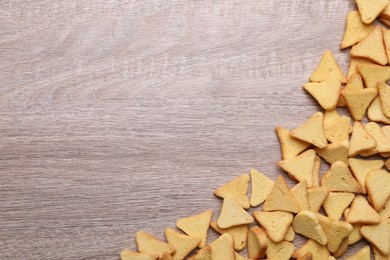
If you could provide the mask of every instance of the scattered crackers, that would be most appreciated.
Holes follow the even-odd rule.
[[[165,228],[165,242],[144,231],[137,231],[136,236],[137,252],[126,248],[119,253],[122,260],[227,260],[262,259],[281,260],[293,258],[300,260],[330,260],[346,255],[349,260],[369,260],[372,252],[376,260],[390,259],[390,86],[386,83],[390,78],[390,30],[373,24],[377,18],[390,29],[390,0],[355,0],[358,9],[348,13],[340,49],[351,48],[348,74],[344,74],[331,51],[325,51],[317,67],[310,77],[310,82],[304,84],[304,88],[318,103],[322,110],[313,114],[302,124],[291,131],[281,126],[274,128],[280,143],[282,160],[277,163],[296,184],[291,189],[282,174],[275,179],[262,172],[252,169],[249,174],[243,174],[215,189],[214,195],[223,199],[220,214],[213,219],[213,210],[206,210],[195,215],[179,218],[176,222],[177,229]],[[347,249],[362,239],[369,243],[352,255]],[[300,248],[295,248],[293,241],[299,235],[308,239]],[[219,236],[213,241],[209,241],[210,226]],[[322,159],[330,165],[323,175],[321,169]],[[247,257],[237,252],[246,249]],[[255,208],[252,214],[247,211],[250,207]]]

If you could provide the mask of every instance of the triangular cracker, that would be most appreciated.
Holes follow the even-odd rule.
[[[348,244],[351,245],[356,243],[362,239],[362,234],[361,236],[360,230],[363,225],[364,224],[352,224],[353,228],[353,229],[349,236],[349,240]]]
[[[307,194],[308,200],[309,210],[313,212],[318,212],[326,199],[329,193],[329,188],[321,186],[319,187],[314,187],[310,189],[308,189]]]
[[[335,220],[339,220],[341,217],[345,209],[350,205],[353,200],[355,196],[353,193],[345,192],[330,192],[325,201],[323,204],[323,207],[328,217]]]
[[[312,260],[322,260],[327,259],[331,256],[326,246],[319,243],[311,239],[309,239],[303,246],[295,251],[294,252],[292,256],[296,258],[302,257],[308,253],[312,253]]]
[[[312,176],[313,180],[313,187],[318,187],[319,185],[319,175],[321,164],[321,158],[318,156],[316,156],[314,164]]]
[[[312,187],[312,175],[316,153],[314,150],[310,149],[295,157],[294,158],[281,161],[278,162],[278,165],[289,174],[290,177],[300,182],[306,179],[308,188]]]
[[[383,255],[387,255],[390,254],[390,219],[383,219],[378,225],[363,226],[360,231],[363,237],[378,249]]]
[[[167,252],[171,254],[175,252],[175,248],[174,248],[167,243],[159,240],[154,237],[146,232],[144,231],[138,231],[136,234],[136,242],[138,249],[139,252],[144,254],[153,255],[157,255],[158,257],[162,257],[163,253]]]
[[[341,91],[341,83],[338,79],[332,78],[319,82],[312,82],[304,84],[304,88],[308,93],[314,97],[321,107],[325,110],[334,110],[337,106],[337,105]]]
[[[229,234],[225,233],[219,237],[214,241],[210,244],[211,250],[211,259],[214,259],[235,260],[235,252],[233,246],[233,240],[231,236]]]
[[[372,61],[364,58],[356,57],[354,57],[350,56],[349,68],[348,73],[348,79],[352,77],[352,75],[357,74],[358,74],[358,71],[357,66],[360,64],[376,64]]]
[[[198,246],[201,240],[197,237],[194,237],[179,233],[174,230],[170,228],[166,228],[165,231],[165,236],[168,242],[171,247],[176,249],[172,256],[174,260],[181,260],[185,258],[188,254]]]
[[[235,226],[252,223],[254,220],[252,216],[250,215],[243,209],[235,198],[228,196],[224,198],[222,207],[221,212],[218,218],[217,222],[219,227],[223,229],[228,228]]]
[[[348,159],[349,141],[346,139],[338,141],[337,141],[328,145],[327,147],[322,149],[316,148],[315,150],[319,156],[320,156],[326,161],[330,164],[332,164],[337,161],[341,161],[345,163],[346,164],[348,164]]]
[[[198,250],[196,254],[186,260],[211,260],[211,246],[209,245],[207,245],[202,248]]]
[[[368,88],[372,88],[377,89],[377,83],[380,82],[385,82],[390,79],[390,67],[388,66],[382,66],[374,64],[359,64],[356,66],[357,70],[362,77],[366,87]]]
[[[356,121],[355,121],[353,125],[353,130],[350,142],[349,152],[348,153],[350,157],[352,157],[360,153],[376,147],[376,142],[368,133],[364,127],[360,122]]]
[[[291,191],[300,208],[300,210],[308,210],[309,208],[307,194],[307,184],[306,180],[304,180],[291,188]]]
[[[381,169],[385,163],[381,160],[365,160],[353,158],[351,158],[347,161],[349,162],[349,166],[354,176],[359,183],[362,188],[362,193],[366,193],[365,183],[365,179],[369,172],[373,170]]]
[[[390,86],[383,82],[379,82],[378,85],[379,94],[381,101],[382,109],[385,116],[390,117]],[[389,31],[389,39],[390,37],[390,29]],[[390,43],[390,38],[389,40],[389,45]],[[389,51],[390,53],[390,50]]]
[[[277,210],[288,211],[295,213],[299,212],[299,206],[297,202],[295,200],[284,179],[283,176],[279,175],[277,180],[270,194],[268,195],[266,200],[263,206],[263,210],[266,211],[273,211]]]
[[[390,152],[390,138],[387,137],[384,133],[381,128],[377,123],[373,122],[370,122],[366,124],[365,128],[368,133],[373,137],[376,142],[377,146],[373,149],[377,154],[378,152],[382,153],[386,153]]]
[[[348,81],[344,89],[345,90],[360,90],[364,89],[363,80],[359,74],[353,74],[348,80]]]
[[[274,243],[271,239],[268,244],[268,247],[266,252],[267,258],[268,259],[278,259],[282,260],[286,259],[290,259],[294,251],[294,245],[291,243],[286,241],[282,241],[278,243]]]
[[[359,13],[361,14],[361,18],[363,22],[363,23],[368,24],[372,23],[387,6],[388,6],[389,2],[388,0],[355,0],[358,7]]]
[[[370,260],[371,258],[370,246],[367,245],[365,246],[357,252],[351,256],[347,257],[346,260]]]
[[[367,116],[371,121],[380,122],[387,124],[390,124],[390,117],[387,117],[383,112],[380,98],[378,95],[372,102],[367,111]]]
[[[285,128],[279,126],[275,128],[276,133],[279,139],[281,150],[282,158],[285,159],[290,159],[296,156],[308,148],[311,144],[308,143],[293,137],[291,135],[289,130]]]
[[[372,208],[368,202],[363,196],[359,195],[357,195],[352,203],[351,207],[348,213],[345,217],[346,217],[346,221],[352,224],[356,223],[369,224],[375,224],[379,223],[381,219],[378,213]]]
[[[338,258],[345,254],[346,250],[347,251],[349,244],[349,236],[348,236],[344,238],[340,244],[338,249],[334,252],[333,251],[334,260],[336,259],[336,256]]]
[[[352,128],[351,125],[351,118],[346,116],[340,116],[339,118],[331,122],[327,123],[326,124],[324,119],[324,130],[326,138],[331,142],[339,142],[337,141],[348,139]]]
[[[323,229],[326,235],[328,243],[327,244],[328,249],[332,253],[338,250],[339,247],[345,238],[348,238],[349,234],[351,233],[353,229],[352,225],[348,223],[343,221],[333,220],[324,216],[320,214],[316,214],[319,220],[319,222]]]
[[[325,148],[328,144],[326,138],[323,128],[323,114],[320,112],[318,112],[314,114],[306,121],[300,126],[292,131],[291,134],[294,137],[312,144],[317,147],[321,148]]]
[[[323,229],[319,223],[319,221],[318,216],[314,213],[310,211],[300,211],[295,217],[293,221],[292,226],[295,232],[303,235],[304,236],[314,240],[323,245],[326,245],[327,241],[327,238],[325,234]]]
[[[374,89],[368,88],[366,89],[362,89],[344,90],[342,91],[342,95],[350,112],[354,119],[359,121],[363,119],[365,115],[366,111],[370,104],[377,95],[377,91]]]
[[[385,170],[372,170],[367,176],[365,181],[368,197],[374,209],[379,212],[383,208],[387,201],[390,197],[390,173]]]
[[[207,234],[212,215],[212,210],[207,210],[203,212],[193,216],[185,217],[181,218],[176,221],[176,226],[181,230],[187,234],[187,235],[200,238],[201,242],[199,243],[199,247],[201,248],[205,246],[207,239]]]
[[[324,53],[319,64],[316,69],[312,74],[310,77],[310,81],[315,82],[319,82],[332,78],[336,79],[342,83],[346,83],[346,79],[343,73],[333,55],[331,51],[327,49]]]
[[[242,250],[245,247],[247,240],[248,229],[248,225],[243,225],[235,226],[230,228],[222,229],[218,227],[217,222],[211,222],[210,225],[214,230],[220,234],[228,233],[233,238],[234,244],[234,249],[240,251],[238,250]]]
[[[279,242],[282,241],[287,232],[287,231],[291,224],[293,220],[293,214],[289,212],[279,211],[267,212],[259,211],[255,211],[253,214],[255,218],[266,231],[267,234],[270,239],[275,242]]]
[[[230,196],[236,198],[236,199],[243,208],[247,209],[250,207],[250,203],[248,198],[246,194],[248,189],[248,186],[250,178],[248,174],[244,174],[222,186],[218,188],[214,191],[214,195],[219,196],[217,197],[225,198],[226,196]]]
[[[251,207],[255,207],[263,203],[271,191],[274,186],[274,182],[262,173],[255,170],[256,169],[251,169],[250,171],[251,183],[251,189],[252,187],[250,202]]]
[[[248,258],[251,259],[262,259],[264,256],[268,247],[268,241],[266,233],[264,230],[257,226],[254,226],[249,230],[248,235],[248,243],[247,250]]]
[[[337,161],[331,165],[331,168],[324,175],[321,181],[321,185],[328,187],[330,191],[350,192],[357,193],[361,192],[361,188],[358,182],[353,178],[352,174],[346,165],[346,164],[340,161]]]
[[[362,22],[359,11],[352,11],[348,13],[346,21],[346,26],[345,30],[341,44],[341,49],[345,49],[346,48],[354,45],[364,39],[374,28],[375,27],[371,24],[368,25]]]
[[[287,231],[285,236],[283,240],[286,241],[292,242],[294,240],[295,236],[295,232],[293,228],[291,227],[293,226],[290,226]]]
[[[120,256],[121,260],[157,260],[158,258],[158,256],[156,255],[152,255],[144,254],[137,252],[135,252],[131,250],[126,249],[126,250],[121,251]]]
[[[384,47],[382,30],[381,26],[377,26],[367,37],[351,48],[350,55],[356,57],[366,58],[371,60],[381,65],[386,65],[388,62],[387,55]]]

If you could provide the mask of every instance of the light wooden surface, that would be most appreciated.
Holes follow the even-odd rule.
[[[214,189],[251,168],[256,168],[275,179],[282,172],[275,164],[280,158],[279,146],[273,129],[277,125],[294,128],[320,107],[301,89],[325,50],[331,49],[346,72],[349,53],[340,53],[339,48],[347,12],[355,7],[353,1],[325,0],[312,1],[302,0],[247,1],[229,0],[172,1],[98,0],[34,0],[24,1],[10,0],[0,2],[0,259],[117,259],[121,248],[135,248],[134,234],[137,230],[143,229],[162,239],[164,227],[173,227],[177,218],[210,208],[214,210],[214,219],[219,213],[220,201],[211,194]]]

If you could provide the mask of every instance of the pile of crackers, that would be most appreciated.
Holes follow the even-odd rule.
[[[323,111],[315,113],[296,129],[290,130],[278,126],[275,130],[280,142],[282,159],[278,164],[297,185],[289,188],[282,174],[274,181],[261,172],[252,169],[249,174],[242,175],[215,190],[213,194],[223,199],[221,211],[216,221],[212,221],[213,211],[207,210],[196,215],[181,218],[176,221],[177,230],[170,228],[165,229],[166,241],[161,241],[144,231],[136,232],[137,253],[129,249],[121,252],[121,260],[180,260],[185,258],[195,260],[220,260],[263,259],[283,260],[293,258],[301,260],[322,260],[335,259],[344,255],[350,245],[364,239],[369,242],[347,260],[369,260],[372,254],[376,260],[390,260],[390,151],[390,87],[386,83],[390,77],[390,30],[374,24],[377,18],[386,26],[390,26],[390,9],[389,0],[356,0],[358,10],[348,13],[341,49],[350,48],[350,64],[347,77],[342,71],[330,51],[325,51],[318,66],[310,77],[310,82],[303,85],[304,89],[316,100]],[[308,240],[299,248],[295,248],[293,242],[297,233]],[[221,235],[209,244],[207,238],[210,227]],[[322,160],[331,166],[320,178],[320,167]],[[239,252],[246,248],[247,256],[242,256]],[[247,196],[249,184],[251,185],[251,195]],[[247,210],[251,207],[255,208],[251,215]],[[342,111],[349,116],[339,114],[337,108]]]

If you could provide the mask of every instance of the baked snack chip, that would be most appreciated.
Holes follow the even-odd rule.
[[[295,213],[296,213],[300,210],[298,204],[294,198],[294,197],[288,187],[283,177],[283,176],[280,175],[275,183],[275,184],[269,195],[268,195],[266,200],[263,206],[263,210],[266,211],[275,211],[279,210],[288,211]]]
[[[349,135],[352,129],[351,124],[351,118],[346,116],[339,116],[336,120],[329,122],[324,121],[324,132],[327,139],[331,142],[338,142],[349,138]]]
[[[344,239],[347,238],[347,240],[350,233],[351,233],[353,229],[352,225],[348,223],[343,221],[333,220],[329,218],[317,213],[318,218],[319,222],[323,229],[327,238],[327,246],[328,250],[332,253],[336,252],[339,248]]]
[[[365,115],[367,109],[371,103],[377,95],[377,91],[376,90],[371,88],[366,88],[368,89],[360,89],[344,90],[342,91],[342,95],[350,112],[354,119],[359,121],[363,119]]]
[[[175,252],[175,248],[168,244],[168,243],[161,241],[144,231],[138,231],[136,234],[136,242],[138,249],[139,252],[145,254],[152,255],[156,255],[161,258],[164,252],[167,252],[171,254]]]
[[[378,212],[383,208],[387,201],[390,197],[390,173],[385,170],[372,170],[367,176],[365,182],[366,182],[366,186],[368,197],[374,209]]]
[[[207,210],[203,212],[196,215],[187,217],[181,218],[176,221],[176,226],[185,233],[190,236],[201,238],[200,239],[199,247],[201,248],[205,246],[207,241],[207,234],[211,219],[212,215],[212,210]]]
[[[266,234],[264,230],[257,226],[254,226],[249,230],[248,235],[248,241],[247,248],[248,258],[253,259],[262,259],[264,256],[268,247],[268,239]]]
[[[352,202],[355,196],[353,193],[345,192],[330,192],[323,204],[323,207],[325,211],[329,218],[335,220],[339,220],[341,217],[344,211]]]
[[[313,175],[312,175],[316,153],[312,148],[293,158],[277,162],[281,168],[287,172],[290,177],[300,182],[306,180],[308,188],[312,187],[312,183],[313,183],[312,179]]]
[[[318,216],[314,213],[310,211],[300,211],[295,217],[292,223],[292,226],[295,232],[314,240],[323,245],[326,245],[328,241],[325,233],[322,227],[319,222]]]
[[[349,236],[349,240],[348,244],[351,245],[356,243],[362,239],[362,234],[361,236],[360,230],[363,225],[364,224],[352,224],[353,228],[353,229]]]
[[[320,82],[310,82],[304,84],[304,88],[308,93],[314,97],[321,107],[325,110],[334,110],[337,106],[339,99],[341,91],[341,83],[338,79],[334,78],[330,78]]]
[[[222,235],[222,234],[227,233],[232,237],[234,244],[234,249],[238,251],[242,250],[246,245],[247,241],[248,229],[248,225],[242,225],[230,227],[231,228],[222,229],[218,227],[217,222],[211,222],[210,225],[215,231]]]
[[[278,126],[274,129],[279,139],[280,144],[281,148],[282,158],[285,159],[290,159],[296,156],[308,148],[311,144],[293,137],[291,135],[289,130],[285,128]]]
[[[370,120],[373,121],[377,122],[381,122],[385,124],[390,124],[390,117],[387,117],[383,112],[380,98],[378,95],[372,102],[367,111],[367,115]]]
[[[320,187],[314,187],[310,189],[308,189],[307,194],[309,209],[310,211],[314,212],[318,212],[326,199],[329,193],[329,188],[322,186],[318,186]]]
[[[275,242],[279,242],[283,240],[293,220],[293,214],[289,212],[279,211],[268,212],[258,211],[254,211],[253,214],[255,218],[265,230],[269,238],[270,239]]]
[[[319,174],[321,166],[321,158],[317,155],[315,159],[313,169],[312,175],[313,185],[311,186],[315,187],[318,187],[319,185]]]
[[[363,237],[379,250],[383,255],[389,255],[390,253],[390,220],[389,218],[387,219],[383,219],[378,225],[363,226],[360,231]]]
[[[372,23],[387,6],[388,6],[389,2],[388,0],[355,0],[358,7],[359,12],[360,12],[363,23],[368,24]]]
[[[218,227],[223,228],[221,229],[229,228],[235,226],[252,223],[254,221],[253,217],[246,212],[240,205],[234,197],[229,196],[224,198],[221,211],[217,221]]]
[[[359,223],[364,224],[377,224],[379,223],[381,219],[378,213],[375,211],[364,197],[360,195],[357,195],[352,203],[351,207],[349,211],[345,216],[345,220],[351,224]]]
[[[338,249],[336,251],[332,253],[335,258],[333,259],[335,259],[342,256],[347,250],[349,245],[349,236],[348,236],[344,238],[340,244]]]
[[[350,157],[352,157],[365,151],[375,148],[377,144],[376,143],[375,139],[367,132],[365,128],[360,122],[356,121],[355,121],[353,125],[353,130],[352,135],[350,141],[349,151],[348,153]]]
[[[262,173],[255,170],[256,169],[251,169],[250,172],[251,182],[251,186],[252,190],[250,200],[250,206],[255,207],[259,205],[264,202],[274,186],[274,182]]]
[[[320,149],[321,148],[316,148],[315,150],[317,154],[330,164],[332,164],[336,162],[337,161],[341,161],[345,163],[346,164],[348,164],[348,158],[349,144],[350,146],[348,139],[344,139],[344,140],[335,141],[334,143],[330,143],[327,147]]]
[[[310,77],[310,81],[315,82],[319,82],[332,78],[336,79],[342,83],[346,83],[346,79],[343,73],[334,57],[332,51],[328,50],[324,52],[324,53],[319,64],[316,69],[312,74]]]
[[[324,175],[321,181],[321,185],[329,188],[330,191],[351,192],[356,193],[361,193],[361,188],[358,182],[353,178],[352,174],[346,165],[346,164],[340,161],[337,161],[331,165],[331,168]]]
[[[182,260],[192,251],[199,245],[200,241],[201,241],[199,237],[187,236],[189,235],[182,234],[177,232],[171,228],[166,228],[165,231],[165,236],[168,242],[171,247],[176,249],[172,256],[174,260]]]
[[[323,128],[323,120],[324,116],[321,112],[317,112],[314,114],[300,126],[292,131],[291,134],[294,137],[312,144],[317,147],[321,148],[325,148],[328,144],[326,138]]]
[[[248,186],[250,178],[248,174],[243,174],[237,178],[218,188],[214,191],[214,195],[215,195],[221,198],[224,198],[228,196],[234,197],[239,203],[243,208],[247,209],[250,207],[250,203],[248,198],[246,194],[248,189]]]
[[[214,241],[210,244],[211,250],[211,259],[214,260],[235,260],[235,252],[233,248],[233,240],[231,236],[229,234],[225,233],[219,237]]]
[[[364,39],[375,27],[371,24],[367,24],[363,23],[361,19],[360,14],[358,11],[352,11],[348,13],[346,21],[346,26],[342,40],[340,49],[344,49],[350,47],[354,45]]]

